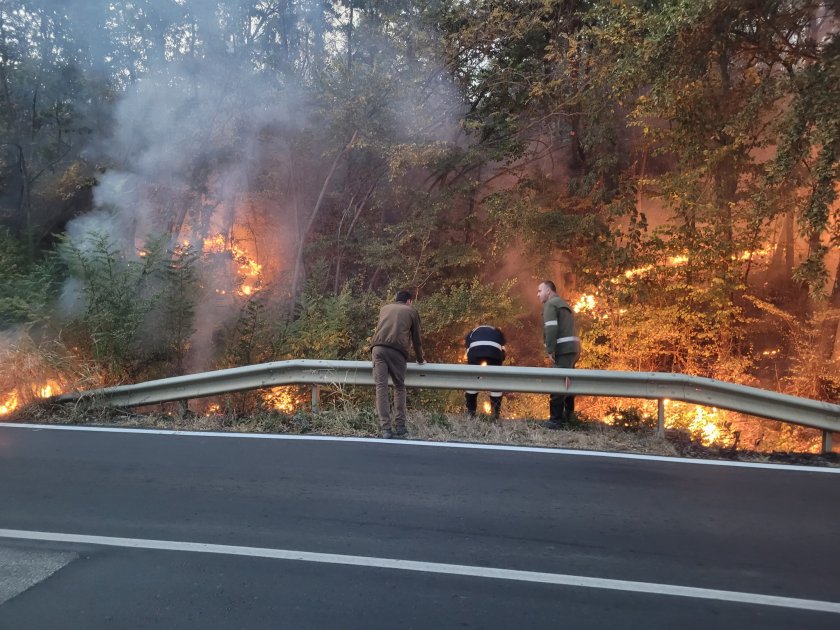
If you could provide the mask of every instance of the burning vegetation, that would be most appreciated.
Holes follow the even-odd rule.
[[[840,18],[832,3],[711,3],[709,10],[667,15],[646,3],[511,3],[488,13],[464,2],[353,6],[336,13],[329,3],[285,3],[280,17],[267,7],[179,0],[150,23],[144,3],[90,3],[85,19],[47,3],[21,0],[2,15],[0,162],[0,327],[4,346],[19,358],[0,365],[0,412],[5,418],[52,393],[291,358],[368,359],[367,343],[378,307],[401,287],[416,292],[430,360],[460,361],[463,334],[482,321],[509,332],[508,365],[540,365],[543,357],[532,286],[537,278],[553,277],[577,313],[584,347],[579,368],[687,373],[834,402],[840,401],[840,269],[838,195],[840,82],[835,81]],[[766,449],[813,448],[813,438],[714,410],[668,403],[668,425],[703,440]],[[652,417],[646,402],[596,401],[581,409],[588,418],[619,426],[642,425]],[[267,407],[282,415],[300,409],[306,399],[291,389],[243,395],[232,406],[238,415]],[[505,416],[545,418],[543,399],[512,395]],[[413,403],[443,413],[461,408],[456,394],[417,392]],[[341,404],[370,406],[369,394],[353,392]],[[147,25],[141,36],[126,36],[126,23]],[[21,369],[23,354],[39,369]]]

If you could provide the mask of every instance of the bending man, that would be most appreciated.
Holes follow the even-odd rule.
[[[499,328],[488,325],[479,325],[466,335],[465,340],[468,364],[473,365],[489,365],[498,366],[502,364],[505,358],[505,338],[503,333]],[[465,397],[467,412],[470,416],[476,416],[478,392],[477,390],[470,390],[465,392]],[[503,392],[490,392],[492,414],[494,418],[499,418],[500,414]]]

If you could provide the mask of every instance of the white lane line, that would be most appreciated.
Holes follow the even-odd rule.
[[[7,529],[0,529],[0,538],[99,545],[115,547],[230,555],[365,567],[516,581],[683,597],[840,614],[840,603],[825,601],[673,585],[497,568],[322,553],[277,549],[172,541],[97,536]]]
[[[305,435],[169,430],[65,425],[50,425],[0,422],[0,428],[20,428],[34,430],[82,431],[131,434],[143,434],[173,436],[277,440],[293,440],[372,443],[386,444],[396,446],[417,446],[462,449],[506,451],[563,455],[665,462],[669,463],[794,471],[818,473],[840,474],[840,467],[826,467],[730,461],[720,460],[684,458],[616,452],[609,452],[554,448],[470,443],[425,441],[419,440],[384,440],[379,438],[347,437],[324,435]]]

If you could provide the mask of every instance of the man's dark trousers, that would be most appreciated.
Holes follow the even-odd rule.
[[[465,393],[465,400],[467,411],[470,416],[474,416],[477,411],[477,405],[478,391],[470,390]],[[491,407],[492,413],[495,418],[499,418],[500,414],[503,392],[490,392]],[[468,365],[480,365],[484,364],[494,366],[498,366],[502,365],[502,360],[497,358],[468,358]]]
[[[550,396],[550,421],[557,423],[564,423],[572,420],[574,412],[574,396],[568,395],[564,393],[552,393]],[[578,353],[567,353],[554,356],[554,367],[559,368],[574,368],[578,357]]]

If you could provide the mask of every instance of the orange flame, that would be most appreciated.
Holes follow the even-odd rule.
[[[577,313],[583,311],[590,311],[594,309],[596,304],[596,300],[594,295],[590,294],[582,294],[578,300],[573,306],[573,310]]]
[[[274,387],[263,394],[263,400],[274,409],[283,413],[292,413],[303,403],[289,387]]]
[[[6,415],[14,411],[18,407],[19,403],[17,392],[14,391],[6,395],[5,399],[0,405],[0,415]]]
[[[703,444],[707,446],[715,442],[720,436],[720,430],[715,422],[718,414],[718,410],[713,408],[711,412],[705,410],[698,405],[695,409],[695,417],[689,428],[694,433],[698,434]]]
[[[202,251],[206,253],[223,253],[226,249],[225,237],[221,234],[218,234],[214,236],[203,240],[203,246]]]
[[[483,409],[484,413],[489,415],[490,414],[492,409],[491,404],[489,401],[485,401],[483,405]]]
[[[4,397],[0,398],[0,416],[9,414],[16,410],[20,405],[21,401],[20,391],[16,389],[6,393]],[[31,391],[35,398],[43,399],[52,397],[61,393],[61,386],[55,381],[49,380],[44,384],[33,387]]]
[[[245,250],[233,243],[228,246],[227,240],[223,234],[217,234],[209,238],[203,239],[202,252],[218,254],[228,252],[237,264],[241,284],[236,293],[241,296],[248,297],[253,295],[261,289],[263,265],[251,258]],[[224,295],[226,291],[216,289],[217,294]]]
[[[630,279],[638,275],[642,275],[648,272],[653,269],[653,265],[645,265],[645,266],[633,269],[627,270],[624,272],[624,276],[628,279]]]

